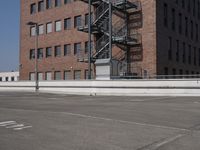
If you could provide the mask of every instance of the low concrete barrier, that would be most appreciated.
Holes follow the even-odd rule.
[[[200,79],[194,79],[182,80],[184,79],[176,80],[159,80],[120,80],[100,81],[96,80],[88,81],[89,80],[81,81],[39,81],[39,92],[54,93],[68,94],[85,95],[105,95],[128,96],[200,96]],[[34,92],[35,88],[35,82],[0,82],[0,91],[25,91]]]

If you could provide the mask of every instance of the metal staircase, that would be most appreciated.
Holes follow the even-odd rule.
[[[93,33],[96,40],[95,45],[95,51],[96,52],[92,53],[91,59],[93,63],[97,59],[103,59],[108,58],[110,57],[109,52],[110,54],[110,42],[109,38],[111,38],[112,45],[114,44],[118,47],[124,51],[119,54],[123,55],[125,56],[120,56],[119,61],[127,59],[126,55],[129,48],[139,44],[141,41],[141,35],[137,32],[133,33],[135,34],[130,34],[128,27],[129,14],[133,14],[135,12],[140,11],[139,2],[130,2],[127,0],[91,0],[91,4],[94,8],[94,15],[95,17],[89,26],[84,25],[79,27],[78,28],[79,31],[85,32],[89,32],[88,28],[90,27],[91,29],[91,33]],[[109,18],[109,13],[110,9],[109,4],[111,3],[112,5],[112,13],[119,17],[119,21],[118,21],[114,23],[112,21],[112,27],[109,23],[111,18]],[[86,3],[89,3],[89,0],[80,0]],[[111,28],[112,34],[111,36],[110,34],[109,29]],[[82,60],[81,57],[80,55],[79,60]],[[83,55],[85,54],[80,54]]]

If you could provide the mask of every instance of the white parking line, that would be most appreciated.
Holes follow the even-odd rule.
[[[20,130],[30,128],[32,128],[32,126],[25,126],[23,127],[16,128],[12,129],[17,131],[18,130]]]
[[[16,124],[16,121],[6,121],[4,122],[0,122],[0,127],[2,127],[10,125]]]
[[[25,125],[21,124],[17,124],[15,125],[8,126],[5,128],[14,128],[23,127]]]

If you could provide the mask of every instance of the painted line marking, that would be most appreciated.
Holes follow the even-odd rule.
[[[154,148],[157,149],[162,146],[166,144],[174,141],[175,140],[180,138],[184,136],[184,134],[180,134],[176,136],[165,140],[163,142],[156,144]]]
[[[16,124],[16,121],[5,121],[7,122],[2,122],[0,123],[0,127],[4,127],[10,125]]]
[[[15,128],[12,130],[16,130],[16,131],[29,128],[32,128],[32,126],[25,126],[23,127]]]
[[[23,127],[25,125],[23,124],[17,124],[15,125],[8,126],[5,128],[14,128]]]
[[[123,123],[133,124],[142,126],[146,126],[159,128],[168,129],[175,130],[186,131],[190,131],[189,129],[181,128],[173,127],[158,125],[150,124],[142,123],[127,121],[114,119],[108,118],[98,117],[86,115],[81,114],[77,114],[73,113],[64,112],[62,113],[67,114],[69,115],[81,117],[86,118],[96,119],[108,121],[111,121]]]

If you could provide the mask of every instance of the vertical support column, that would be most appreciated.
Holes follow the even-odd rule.
[[[110,0],[109,3],[109,52],[110,66],[110,76],[112,76],[112,0]]]
[[[91,70],[91,57],[92,53],[91,40],[91,0],[89,0],[88,7],[89,12],[88,16],[89,14],[88,25],[88,42],[89,46],[88,59],[88,78],[90,81],[91,77],[91,73],[92,75]]]
[[[38,73],[38,36],[39,30],[38,29],[38,25],[39,24],[35,23],[35,91],[38,92],[39,88]]]

